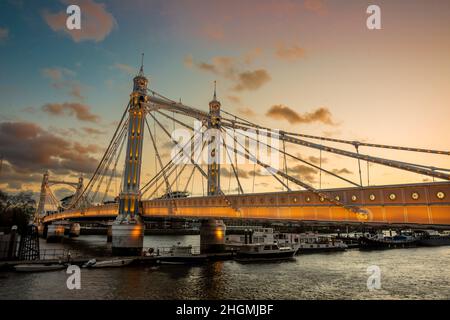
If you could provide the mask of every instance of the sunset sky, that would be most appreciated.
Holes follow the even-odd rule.
[[[0,189],[9,192],[25,190],[38,191],[43,172],[48,168],[54,178],[73,180],[80,174],[90,177],[104,151],[127,104],[132,87],[132,78],[138,72],[141,52],[145,53],[144,70],[150,81],[150,88],[166,96],[206,111],[212,96],[214,79],[218,82],[218,97],[224,109],[262,125],[301,133],[377,143],[445,150],[450,150],[450,0],[349,1],[333,0],[153,0],[79,0],[32,1],[4,0],[0,2],[0,155],[4,158],[0,178]],[[361,148],[360,152],[411,162],[450,168],[449,157]],[[424,177],[373,164],[370,174],[371,183],[378,184],[431,181]],[[358,181],[357,162],[323,153],[325,169],[341,171],[345,177]],[[65,28],[66,8],[70,4],[79,4],[82,14],[82,31],[70,31]],[[367,7],[372,4],[380,5],[382,30],[367,30]],[[304,168],[293,160],[288,163],[294,174],[318,187],[318,172]],[[145,144],[148,158],[144,163],[143,183],[155,173],[154,156],[149,145]],[[289,151],[306,159],[320,156],[318,151],[288,146]],[[260,178],[255,192],[277,190],[271,177]],[[349,186],[323,176],[322,187]],[[252,179],[248,177],[242,180],[248,191],[252,189]],[[54,192],[60,196],[67,194],[67,188],[62,187]],[[228,190],[228,176],[222,179],[224,189]],[[363,163],[363,181],[367,181],[365,163]],[[242,168],[247,174],[254,166],[250,165]]]

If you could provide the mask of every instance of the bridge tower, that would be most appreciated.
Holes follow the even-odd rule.
[[[40,222],[41,216],[42,218],[45,214],[45,205],[47,193],[47,188],[49,180],[49,175],[48,170],[44,172],[42,181],[41,186],[39,202],[37,208],[34,219],[34,223],[39,224]]]
[[[220,153],[222,140],[221,131],[221,103],[217,100],[216,85],[216,80],[214,83],[214,92],[213,99],[209,104],[209,112],[210,116],[208,122],[208,170],[207,175],[208,179],[207,188],[207,196],[216,196],[221,193],[220,184],[220,165],[221,155]],[[201,253],[209,253],[220,252],[225,249],[225,235],[226,227],[222,220],[211,219],[201,220],[200,235],[200,239]]]
[[[148,80],[144,75],[143,66],[143,54],[142,56],[142,63],[138,74],[133,80],[133,90],[130,96],[130,100],[128,116],[128,136],[126,153],[125,158],[125,166],[122,189],[119,198],[119,213],[117,218],[112,227],[112,246],[113,254],[124,255],[140,255],[143,246],[144,226],[139,216],[140,186],[140,178],[142,158],[145,118],[146,113],[145,104],[148,100],[147,92]]]
[[[210,117],[208,121],[208,181],[207,186],[208,190],[207,192],[208,196],[212,196],[220,194],[220,156],[221,130],[220,132],[221,124],[221,118],[220,114],[221,104],[217,99],[216,90],[216,80],[214,83],[214,91],[213,100],[209,104],[209,111]]]

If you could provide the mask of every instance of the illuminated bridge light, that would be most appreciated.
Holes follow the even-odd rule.
[[[436,195],[438,199],[442,199],[441,200],[445,198],[445,193],[440,191],[436,193]]]

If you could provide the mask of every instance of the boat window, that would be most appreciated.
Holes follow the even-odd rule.
[[[271,250],[271,246],[264,246],[264,250]]]

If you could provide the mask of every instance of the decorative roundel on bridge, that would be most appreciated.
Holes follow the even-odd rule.
[[[444,199],[445,197],[445,193],[440,191],[436,193],[436,195],[438,199]]]
[[[356,195],[352,195],[351,198],[351,199],[354,203],[357,199],[357,196]]]
[[[336,195],[335,198],[336,201],[340,201],[340,196],[338,195]]]
[[[298,203],[296,202],[298,201],[296,197],[294,197],[293,200],[294,203]]]
[[[395,200],[396,199],[396,195],[393,193],[392,192],[389,196],[390,201],[391,200]]]
[[[414,200],[418,200],[419,198],[419,194],[417,192],[413,192],[411,195],[411,198]]]
[[[324,197],[320,197],[320,201],[323,202],[324,202],[325,198]]]
[[[369,197],[370,200],[373,201],[376,199],[375,195],[373,194],[372,193]]]
[[[305,202],[310,202],[311,200],[312,199],[308,196],[308,198],[307,196],[305,200],[307,201]]]

